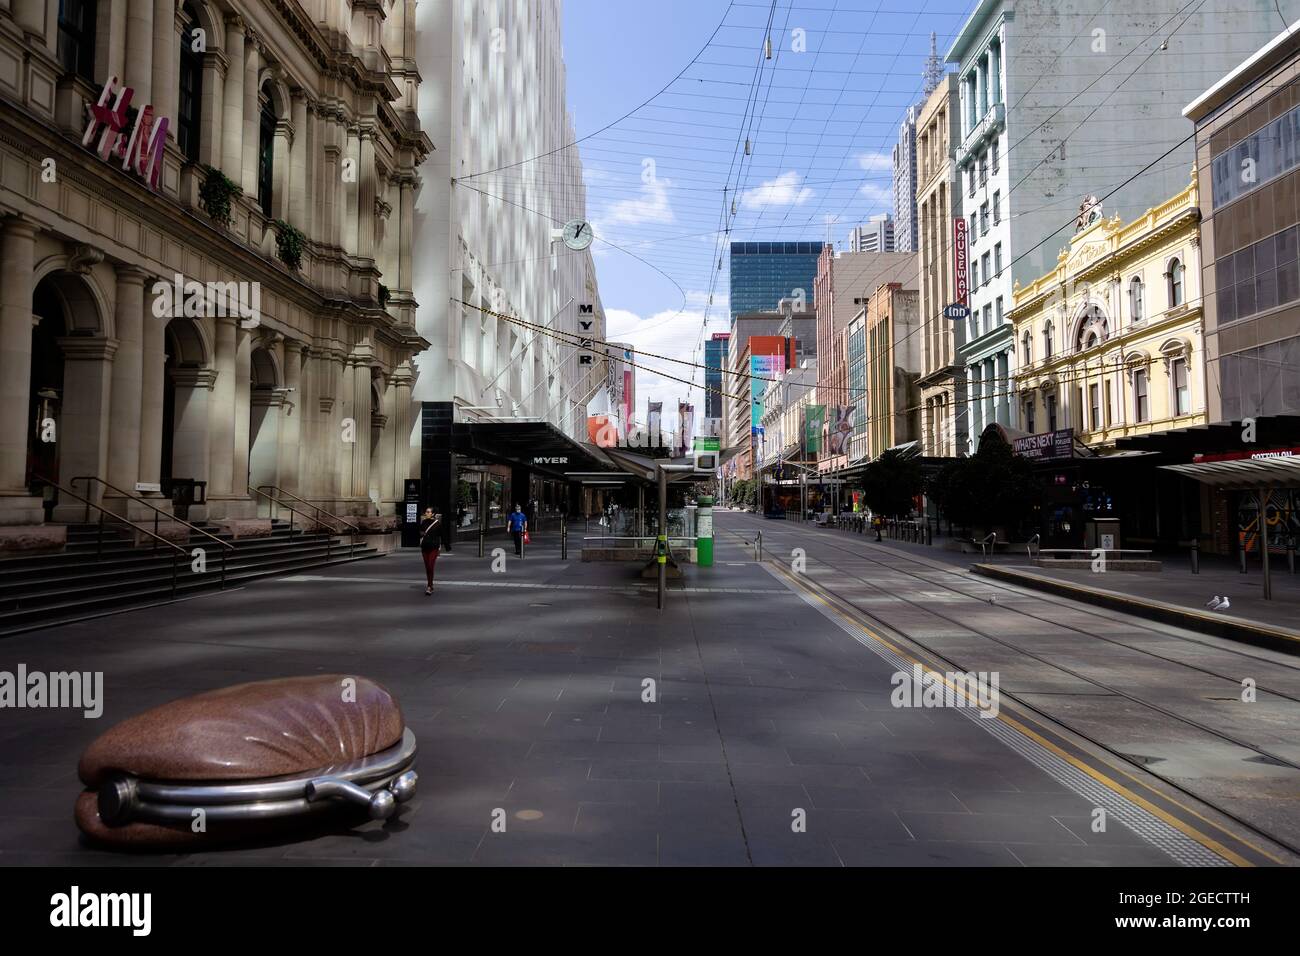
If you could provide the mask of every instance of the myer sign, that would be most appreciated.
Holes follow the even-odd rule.
[[[565,465],[569,464],[569,460],[567,456],[534,456],[531,462],[535,465]]]

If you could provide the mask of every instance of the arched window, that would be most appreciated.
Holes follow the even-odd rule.
[[[1144,287],[1141,277],[1135,276],[1130,280],[1129,291],[1129,298],[1131,321],[1136,324],[1144,320]]]
[[[1032,337],[1030,331],[1026,330],[1022,336],[1022,360],[1026,366],[1032,364]]]
[[[1184,303],[1184,267],[1180,260],[1176,258],[1171,261],[1168,272],[1169,294],[1169,308],[1176,308]]]
[[[258,203],[264,215],[270,217],[272,213],[274,143],[277,121],[270,89],[265,84],[260,95],[261,103],[259,119],[258,162]]]
[[[1052,321],[1048,320],[1044,325],[1043,331],[1044,359],[1049,361],[1053,356],[1053,334],[1054,330]]]
[[[1083,351],[1094,348],[1106,341],[1109,337],[1108,321],[1098,306],[1094,305],[1089,307],[1081,317],[1079,323],[1076,338],[1076,351]]]
[[[179,82],[179,94],[177,108],[177,144],[188,161],[197,163],[199,156],[199,141],[201,117],[203,54],[194,50],[196,37],[201,36],[198,17],[192,4],[187,1],[182,9],[185,23],[180,39]]]
[[[60,63],[65,71],[77,74],[92,83],[94,79],[94,66],[97,0],[58,0],[57,51]]]

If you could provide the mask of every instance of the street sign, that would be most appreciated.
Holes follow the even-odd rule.
[[[969,291],[968,282],[968,246],[967,223],[963,217],[958,217],[953,220],[954,234],[953,238],[955,299],[958,304],[966,304]]]
[[[943,311],[944,317],[951,320],[963,320],[969,317],[970,313],[970,309],[968,306],[958,303],[947,305]]]

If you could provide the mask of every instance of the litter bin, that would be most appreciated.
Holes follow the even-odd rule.
[[[161,483],[160,492],[172,502],[174,515],[182,520],[189,521],[189,508],[193,505],[206,503],[206,481],[200,481],[190,478],[172,478]]]
[[[1105,551],[1113,551],[1121,549],[1120,522],[1118,518],[1087,519],[1085,523],[1085,545],[1090,550],[1099,548]]]

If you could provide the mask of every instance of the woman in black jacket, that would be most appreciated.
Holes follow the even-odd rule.
[[[436,562],[440,552],[441,515],[435,514],[431,508],[426,508],[419,525],[420,547],[426,571],[427,582],[426,595],[431,595],[433,591],[434,574]]]

